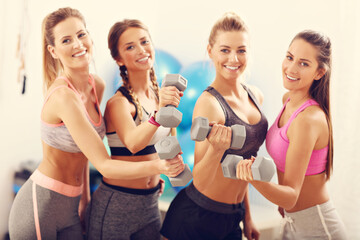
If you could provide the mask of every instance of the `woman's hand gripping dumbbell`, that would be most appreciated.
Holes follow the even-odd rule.
[[[177,155],[181,154],[181,148],[179,143],[176,137],[174,136],[169,136],[162,139],[154,145],[155,148],[160,158],[166,160],[175,158]],[[186,163],[183,171],[178,174],[178,175],[173,177],[169,177],[170,182],[173,187],[181,186],[185,186],[192,178],[192,174],[190,169],[188,165]]]
[[[249,160],[244,160],[241,156],[229,154],[225,158],[221,164],[224,176],[225,177],[233,179],[238,179],[246,181],[250,181],[254,180],[266,182],[270,181],[275,173],[275,168],[274,164],[272,160],[268,158],[260,156],[261,157],[253,157]]]
[[[211,131],[212,127],[212,126],[209,125],[209,122],[207,118],[199,116],[194,119],[190,131],[191,139],[195,141],[204,141],[207,137]],[[241,149],[243,146],[245,142],[246,136],[246,130],[244,126],[236,124],[236,125],[231,126],[231,141],[230,148],[233,149]]]

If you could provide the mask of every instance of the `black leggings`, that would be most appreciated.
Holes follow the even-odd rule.
[[[214,201],[201,194],[191,183],[188,187],[180,191],[172,202],[167,212],[161,231],[160,231],[162,235],[171,240],[191,240],[195,239],[199,240],[226,239],[242,239],[242,231],[239,225],[244,215],[244,209],[242,203],[238,204],[227,204]]]

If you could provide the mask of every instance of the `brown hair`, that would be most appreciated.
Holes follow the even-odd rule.
[[[141,21],[134,19],[124,19],[123,21],[115,23],[111,28],[108,35],[108,47],[113,58],[116,61],[120,59],[120,55],[118,49],[118,43],[121,36],[128,28],[140,28],[148,32],[149,36],[150,36],[148,29]],[[129,82],[127,70],[126,66],[122,65],[124,66],[119,66],[120,71],[120,75],[123,81],[123,85],[126,89],[131,97],[134,103],[137,107],[137,113],[141,122],[142,116],[142,108],[138,99],[131,86]],[[153,66],[150,71],[150,77],[151,83],[157,97],[159,98],[159,88]]]
[[[78,10],[67,7],[68,8],[61,8],[51,13],[45,17],[42,23],[42,30],[43,52],[43,66],[44,88],[45,90],[49,88],[58,75],[60,71],[63,67],[61,63],[58,59],[54,59],[51,55],[47,48],[49,45],[54,46],[55,42],[53,30],[56,25],[70,17],[75,17],[80,19],[83,23],[86,28],[86,24],[83,16]]]
[[[331,117],[330,106],[330,80],[331,76],[332,54],[331,42],[328,37],[318,32],[311,30],[306,30],[297,34],[292,41],[292,42],[297,39],[302,39],[307,42],[313,46],[318,50],[317,61],[319,65],[318,69],[325,69],[326,73],[322,77],[322,78],[313,82],[309,90],[310,95],[319,105],[326,115],[328,125],[329,129],[329,142],[328,159],[326,167],[326,177],[329,181],[333,168],[333,153],[334,149],[333,144],[333,134]]]
[[[218,20],[214,25],[211,31],[208,41],[211,48],[214,44],[216,40],[217,35],[219,31],[227,31],[225,32],[232,31],[241,31],[248,32],[248,29],[243,20],[236,13],[230,12],[228,12],[223,15],[223,17]]]

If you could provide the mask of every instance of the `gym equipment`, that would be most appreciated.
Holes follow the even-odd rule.
[[[176,137],[174,136],[168,136],[162,139],[154,145],[157,152],[161,160],[162,159],[170,159],[174,158],[177,154],[181,152],[181,148],[179,143]],[[169,177],[170,182],[173,187],[184,186],[192,179],[192,174],[190,169],[188,165],[186,164],[185,163],[185,168],[183,172],[181,172],[178,176],[174,177]]]
[[[207,118],[199,116],[193,120],[193,123],[191,127],[191,139],[195,141],[203,141],[207,137],[210,132],[213,126],[209,126],[209,122]],[[245,142],[246,138],[246,131],[245,126],[236,124],[236,125],[231,126],[232,132],[231,149],[241,149],[243,146]]]
[[[269,158],[263,157],[262,156],[256,158],[251,167],[252,174],[254,180],[269,182],[272,178],[275,173],[275,167],[273,161],[272,162]],[[225,158],[221,164],[222,169],[224,177],[230,178],[233,179],[237,179],[236,176],[236,167],[239,162],[239,161],[243,160],[243,157],[236,155],[228,154]]]
[[[177,127],[180,123],[182,119],[182,113],[178,110],[177,110],[175,106],[171,105],[167,105],[166,107],[163,107],[157,112],[156,117],[156,122],[163,126],[164,127],[168,127],[172,128]],[[167,86],[175,86],[178,90],[183,91],[186,89],[187,85],[187,80],[179,74],[166,74],[162,82],[162,87]]]

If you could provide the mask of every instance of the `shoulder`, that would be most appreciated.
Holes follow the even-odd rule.
[[[96,88],[99,91],[104,91],[106,85],[104,80],[97,75],[93,74],[90,75],[93,77]]]
[[[261,105],[262,105],[264,98],[264,96],[261,90],[257,87],[253,85],[245,84],[245,85],[253,94],[256,99],[259,103]]]
[[[225,122],[225,117],[222,109],[218,101],[213,95],[206,91],[204,91],[200,96],[197,101],[195,105],[193,114],[193,118],[200,116],[207,117],[210,121],[214,121],[220,123],[221,123]]]
[[[298,115],[294,120],[294,128],[303,133],[315,133],[320,132],[325,129],[327,128],[327,123],[326,116],[322,109],[318,106],[314,105],[307,107],[305,110],[298,114]]]
[[[285,104],[285,102],[289,97],[289,92],[287,92],[283,95],[282,99],[282,103]]]
[[[126,97],[119,91],[118,91],[107,101],[106,108],[110,108],[120,106],[126,107],[129,106],[130,103]]]

